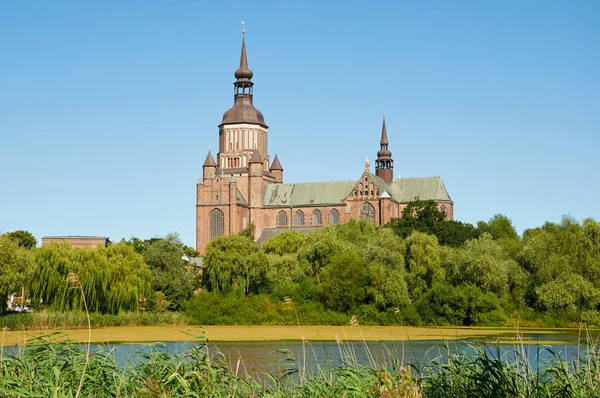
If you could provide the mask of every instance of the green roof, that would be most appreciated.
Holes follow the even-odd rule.
[[[318,205],[338,205],[343,204],[358,182],[354,181],[276,184],[268,185],[263,198],[263,206],[268,207],[290,207]],[[394,202],[407,203],[418,199],[423,200],[432,200],[451,203],[451,199],[440,177],[410,178],[398,178],[387,184],[379,177],[374,174],[368,173],[383,194],[387,192]]]
[[[407,203],[418,199],[423,200],[430,200],[451,202],[451,199],[440,177],[427,177],[423,178],[400,178],[393,180],[389,187],[388,191],[394,200],[401,203]]]
[[[266,208],[270,206],[279,207],[299,206],[308,205],[342,205],[356,184],[356,181],[343,181],[341,182],[326,182],[304,183],[280,184],[269,184],[266,189],[263,199],[263,204]]]

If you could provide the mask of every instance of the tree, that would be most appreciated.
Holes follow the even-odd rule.
[[[485,293],[491,292],[500,298],[509,292],[509,288],[524,290],[527,276],[514,260],[510,259],[499,244],[493,240],[491,234],[486,232],[478,239],[467,241],[463,247],[454,250],[449,259],[450,279],[454,285],[465,284],[470,284],[475,286]]]
[[[440,325],[456,325],[467,326],[490,325],[498,325],[503,323],[505,316],[501,308],[499,299],[493,293],[484,293],[477,287],[470,285],[453,286],[446,283],[436,283],[425,295],[420,298],[416,304],[418,310],[422,318],[427,324]]]
[[[521,240],[510,219],[504,215],[498,214],[492,217],[488,223],[482,221],[478,222],[477,233],[480,236],[487,232],[492,236],[494,240],[500,244],[511,259],[516,259],[521,249]]]
[[[444,220],[433,225],[431,233],[437,237],[439,244],[454,247],[461,247],[467,240],[476,239],[478,235],[477,230],[472,224],[451,220]]]
[[[434,225],[443,221],[447,215],[439,210],[435,201],[431,200],[418,200],[409,203],[403,210],[401,218],[394,218],[385,226],[391,228],[401,237],[406,238],[415,231],[432,234]]]
[[[357,253],[350,251],[345,251],[334,258],[323,270],[321,278],[321,282],[323,289],[324,302],[329,308],[345,312],[356,307],[364,302],[367,297],[367,289],[369,285],[369,274],[363,261]]]
[[[170,233],[163,238],[155,238],[144,241],[142,252],[144,259],[150,268],[154,276],[153,287],[155,291],[159,291],[163,293],[166,300],[170,302],[170,309],[178,309],[183,301],[191,297],[195,286],[195,275],[186,268],[186,263],[183,259],[184,252],[183,245],[180,241],[177,234]]]
[[[18,230],[6,234],[6,236],[16,242],[19,247],[23,247],[27,249],[32,249],[36,247],[37,241],[35,237],[30,232],[22,230]]]
[[[442,282],[445,278],[444,271],[441,266],[441,253],[435,236],[419,232],[414,232],[406,241],[406,261],[408,272],[407,278],[410,291],[413,299],[424,293],[435,283]]]
[[[350,250],[351,245],[341,240],[331,228],[324,228],[313,231],[309,234],[304,245],[298,252],[298,260],[305,261],[311,266],[314,275],[319,282],[321,270],[335,259],[339,255],[345,251]]]
[[[6,299],[8,295],[12,293],[21,292],[23,287],[32,274],[34,261],[31,252],[18,244],[15,240],[6,235],[0,236],[0,314],[6,313]]]
[[[404,258],[405,246],[403,240],[398,236],[389,228],[380,228],[371,234],[366,246],[363,251],[363,259],[366,263],[370,281],[369,293],[378,309],[382,311],[390,308],[397,309],[402,309],[407,307],[411,302],[405,277],[405,269]]]
[[[600,226],[595,220],[587,219],[581,224],[569,217],[564,217],[560,224],[548,223],[541,227],[525,231],[523,239],[523,247],[520,258],[522,265],[532,273],[529,299],[533,305],[541,309],[555,309],[576,310],[580,312],[586,309],[595,308],[599,302],[600,292]]]
[[[251,239],[240,235],[231,235],[214,239],[207,245],[203,274],[203,283],[209,291],[228,293],[238,290],[244,294],[257,293],[266,286],[269,263],[266,256]]]
[[[35,250],[35,278],[30,278],[29,285],[32,299],[41,300],[47,307],[60,311],[67,311],[75,309],[83,310],[83,302],[79,289],[83,290],[89,311],[115,314],[123,310],[137,310],[141,300],[147,298],[151,291],[152,275],[142,256],[135,252],[132,246],[122,242],[105,248],[90,249],[74,248],[68,243],[54,243]]]
[[[281,255],[286,254],[293,254],[297,253],[307,240],[307,235],[306,233],[294,230],[287,230],[267,240],[262,246],[264,253]]]

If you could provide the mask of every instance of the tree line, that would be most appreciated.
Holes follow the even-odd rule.
[[[565,216],[560,223],[547,222],[543,226],[526,230],[520,237],[507,216],[499,215],[475,225],[447,220],[432,201],[415,201],[405,208],[402,216],[379,228],[364,220],[316,229],[309,234],[292,230],[281,233],[259,246],[253,240],[252,227],[238,235],[216,238],[207,247],[202,270],[182,260],[184,254],[195,256],[194,250],[182,244],[176,234],[145,240],[133,238],[97,250],[75,249],[66,244],[54,244],[38,248],[23,233],[0,236],[0,298],[23,287],[31,301],[55,312],[81,308],[81,296],[74,287],[82,288],[91,311],[114,314],[124,311],[181,311],[194,322],[208,324],[346,324],[351,315],[357,315],[363,324],[542,326],[571,326],[581,323],[600,327],[600,224],[590,218],[580,222]],[[78,275],[79,287],[67,282],[71,273]]]

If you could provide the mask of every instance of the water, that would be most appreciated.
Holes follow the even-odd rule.
[[[221,356],[233,373],[240,375],[262,376],[267,373],[275,374],[300,368],[315,372],[319,367],[336,366],[357,363],[362,365],[389,366],[394,359],[399,360],[404,364],[413,364],[421,367],[446,355],[448,348],[452,352],[474,353],[476,343],[484,343],[487,351],[492,357],[505,356],[514,359],[517,350],[528,360],[534,369],[558,355],[562,360],[570,360],[584,352],[586,348],[586,344],[579,344],[577,334],[565,334],[561,336],[565,343],[557,343],[550,341],[550,337],[543,335],[525,335],[521,337],[530,344],[521,344],[517,341],[507,344],[498,344],[500,336],[483,340],[454,341],[446,343],[442,341],[406,341],[367,342],[357,341],[349,342],[317,341],[303,343],[302,341],[237,341],[209,342],[210,354],[216,358]],[[182,355],[194,345],[203,344],[196,342],[168,342],[151,344],[112,344],[96,345],[93,350],[106,349],[113,349],[119,365],[125,364],[126,360],[135,360],[152,348],[163,350],[175,354]]]

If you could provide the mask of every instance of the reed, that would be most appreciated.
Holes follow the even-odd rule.
[[[288,352],[280,365],[280,371],[258,377],[248,375],[240,361],[230,366],[223,354],[209,351],[206,342],[201,342],[178,354],[169,352],[163,344],[154,345],[149,350],[126,358],[119,364],[113,350],[99,346],[88,357],[86,345],[57,343],[54,336],[46,336],[21,347],[0,347],[0,396],[6,397],[75,396],[81,384],[81,397],[244,397],[253,396],[282,397],[509,397],[596,397],[600,395],[600,363],[596,343],[588,340],[582,342],[579,354],[569,359],[549,350],[549,359],[535,362],[539,352],[532,353],[520,344],[506,348],[495,345],[473,345],[467,350],[460,350],[450,344],[438,357],[424,365],[404,365],[400,358],[389,357],[384,361],[359,360],[350,345],[340,340],[341,361],[327,360],[310,367]]]

